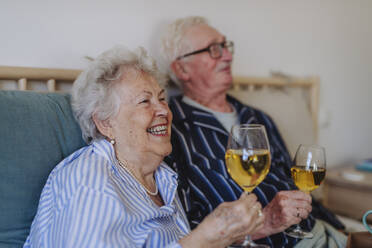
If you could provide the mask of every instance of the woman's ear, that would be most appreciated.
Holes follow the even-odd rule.
[[[176,76],[176,77],[182,81],[188,81],[190,77],[189,76],[187,69],[184,63],[181,62],[183,61],[177,60],[176,60],[172,62],[170,66],[172,70]]]
[[[114,138],[112,134],[112,127],[110,121],[110,119],[104,120],[99,119],[96,114],[95,115],[94,113],[92,118],[98,130],[102,135],[107,137],[111,139],[113,139]]]

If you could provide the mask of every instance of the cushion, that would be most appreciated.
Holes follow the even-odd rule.
[[[33,219],[36,212],[41,191],[51,170],[64,158],[86,144],[82,139],[81,131],[73,116],[70,104],[70,96],[66,94],[13,91],[0,91],[0,247],[22,247],[27,236]]]
[[[230,90],[229,94],[235,97],[247,105],[255,107],[270,115],[277,126],[283,138],[292,157],[294,156],[299,144],[311,144],[315,143],[316,134],[314,130],[309,101],[305,90],[301,88],[288,88],[284,89],[276,88],[264,88],[256,89],[252,91],[244,90]]]

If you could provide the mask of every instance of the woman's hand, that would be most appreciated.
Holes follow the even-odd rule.
[[[261,204],[257,201],[257,197],[253,194],[248,195],[243,193],[239,200],[232,202],[225,202],[221,204],[196,227],[190,234],[179,241],[183,248],[190,247],[225,247],[239,240],[244,240],[244,237],[248,234],[253,233],[262,228],[263,224],[264,216],[259,214],[261,210]]]
[[[268,236],[277,233],[281,232],[292,225],[299,223],[303,219],[307,218],[312,209],[311,204],[312,200],[310,195],[306,193],[297,190],[291,191],[282,191],[278,192],[274,198],[263,210],[265,218],[263,228],[252,235],[252,239],[256,239]]]

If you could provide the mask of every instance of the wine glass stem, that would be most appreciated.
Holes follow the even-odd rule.
[[[247,235],[246,234],[245,239],[242,244],[241,246],[246,248],[253,247],[254,242],[252,240],[250,235]],[[246,190],[244,191],[247,195],[251,194],[251,191]]]
[[[299,225],[299,224],[294,225],[296,226],[294,230],[294,232],[301,232],[302,231]]]
[[[252,242],[250,235],[246,235],[245,238],[245,239],[242,244],[242,247],[251,247],[249,246],[253,243]]]

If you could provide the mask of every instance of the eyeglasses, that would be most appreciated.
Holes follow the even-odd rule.
[[[214,43],[203,49],[202,49],[189,53],[183,55],[178,57],[177,60],[196,54],[204,52],[209,52],[211,58],[216,59],[221,58],[223,53],[223,49],[226,48],[227,48],[230,53],[233,54],[234,52],[234,45],[233,41],[223,41],[225,42],[218,43]]]

